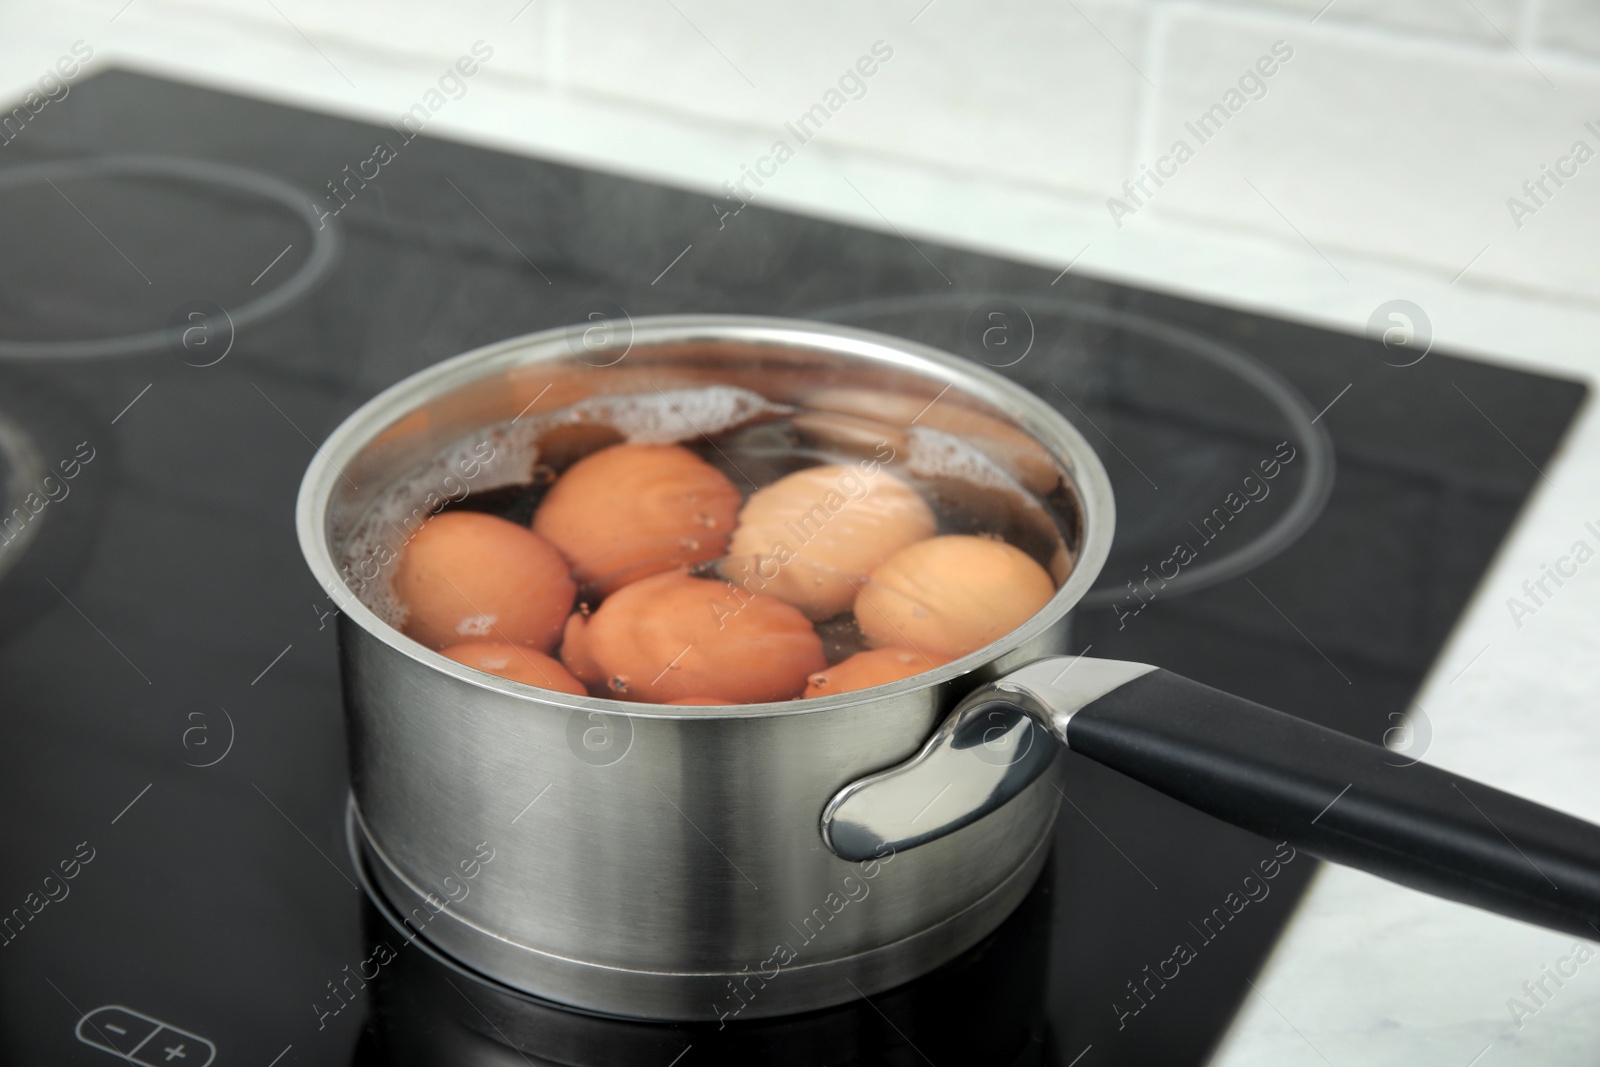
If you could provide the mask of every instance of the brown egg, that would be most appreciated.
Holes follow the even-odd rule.
[[[880,648],[857,653],[842,662],[810,676],[803,696],[807,698],[850,692],[886,684],[919,674],[951,661],[952,657],[935,654],[927,654],[908,648]]]
[[[688,706],[726,706],[731,702],[709,697],[688,697],[667,701],[667,705]]]
[[[743,594],[727,583],[674,572],[642,579],[613,594],[590,616],[574,615],[568,620],[561,656],[573,674],[596,690],[618,699],[661,704],[713,692],[726,702],[738,704],[785,700],[800,694],[809,675],[825,666],[821,641],[802,612],[772,597]]]
[[[534,517],[532,529],[557,547],[570,563],[578,583],[605,596],[638,579],[723,555],[740,503],[740,494],[725,475],[682,446],[619,444],[597,451],[569,467],[549,490]]]
[[[587,689],[559,661],[530,647],[502,642],[485,641],[459,644],[442,649],[441,654],[451,659],[490,674],[532,686],[575,695],[587,695]]]
[[[873,647],[912,647],[924,653],[958,657],[978,649],[1010,632],[1042,608],[1056,590],[1046,570],[1025,553],[1005,542],[967,535],[946,535],[922,541],[905,548],[876,569],[854,604],[859,628]]]
[[[586,634],[587,625],[591,616],[586,609],[570,616],[565,623],[559,654],[561,661],[573,675],[588,684],[597,684],[604,680],[604,669],[588,653]]]
[[[479,512],[453,511],[428,518],[403,550],[394,576],[393,591],[408,611],[403,632],[433,649],[477,639],[523,644],[548,652],[555,644],[575,597],[575,586],[559,553],[542,538],[518,524]]]
[[[915,490],[874,464],[811,467],[783,477],[753,494],[742,508],[723,568],[724,576],[744,589],[776,597],[801,609],[814,621],[829,618],[849,609],[867,575],[901,548],[934,535],[936,518]]]

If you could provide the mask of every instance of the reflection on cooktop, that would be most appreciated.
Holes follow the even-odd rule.
[[[64,578],[80,566],[95,536],[104,497],[103,470],[115,464],[115,446],[102,435],[92,431],[83,411],[58,391],[22,372],[0,366],[0,606],[0,641],[25,628],[33,618],[61,602],[60,593],[51,587],[52,575]]]

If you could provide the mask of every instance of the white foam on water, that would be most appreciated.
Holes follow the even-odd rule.
[[[1001,489],[1015,494],[1021,499],[1033,501],[1033,495],[990,457],[976,447],[948,433],[924,427],[910,427],[907,431],[909,454],[906,458],[907,466],[914,475],[924,478],[950,478],[989,488]]]
[[[398,555],[426,518],[447,503],[474,493],[531,483],[540,457],[539,441],[553,429],[574,424],[613,427],[629,444],[671,444],[720,435],[758,418],[787,415],[792,409],[772,403],[753,391],[729,386],[712,386],[699,388],[659,390],[654,393],[595,397],[553,412],[520,416],[464,435],[398,478],[373,503],[344,538],[340,572],[359,599],[392,627],[403,628],[407,611],[391,587]]]
[[[692,389],[661,390],[655,393],[613,397],[596,397],[566,409],[585,421],[602,423],[614,427],[631,443],[644,444],[678,443],[701,436],[715,437],[763,415],[772,416],[787,414],[792,409],[774,404],[755,392],[730,386],[712,386]]]

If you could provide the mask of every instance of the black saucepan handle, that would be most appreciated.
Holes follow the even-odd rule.
[[[1066,747],[1209,814],[1316,855],[1429,893],[1585,938],[1600,937],[1600,827],[1452,773],[1420,763],[1402,765],[1390,751],[1158,669],[1115,688],[1077,710],[1065,723]]]

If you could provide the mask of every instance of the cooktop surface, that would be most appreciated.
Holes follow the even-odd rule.
[[[1413,694],[1584,395],[1582,386],[1429,352],[1424,315],[1402,303],[1375,310],[1372,337],[1344,335],[966,251],[115,71],[80,84],[6,144],[0,167],[0,689],[5,865],[0,874],[0,1061],[23,1064],[659,1063],[1191,1065],[1207,1059],[1291,912],[1315,865],[1070,755],[1062,760],[1060,813],[1052,862],[1024,905],[1000,930],[954,963],[906,987],[817,1014],[726,1027],[663,1026],[575,1014],[490,984],[395,929],[347,846],[345,757],[333,621],[337,611],[303,567],[291,522],[298,481],[324,436],[362,401],[411,372],[478,345],[551,326],[678,311],[774,314],[847,323],[934,343],[1026,385],[1081,428],[1103,457],[1118,490],[1119,532],[1110,565],[1074,624],[1078,649],[1155,664],[1418,757],[1427,749],[1426,718],[1402,724]]]

